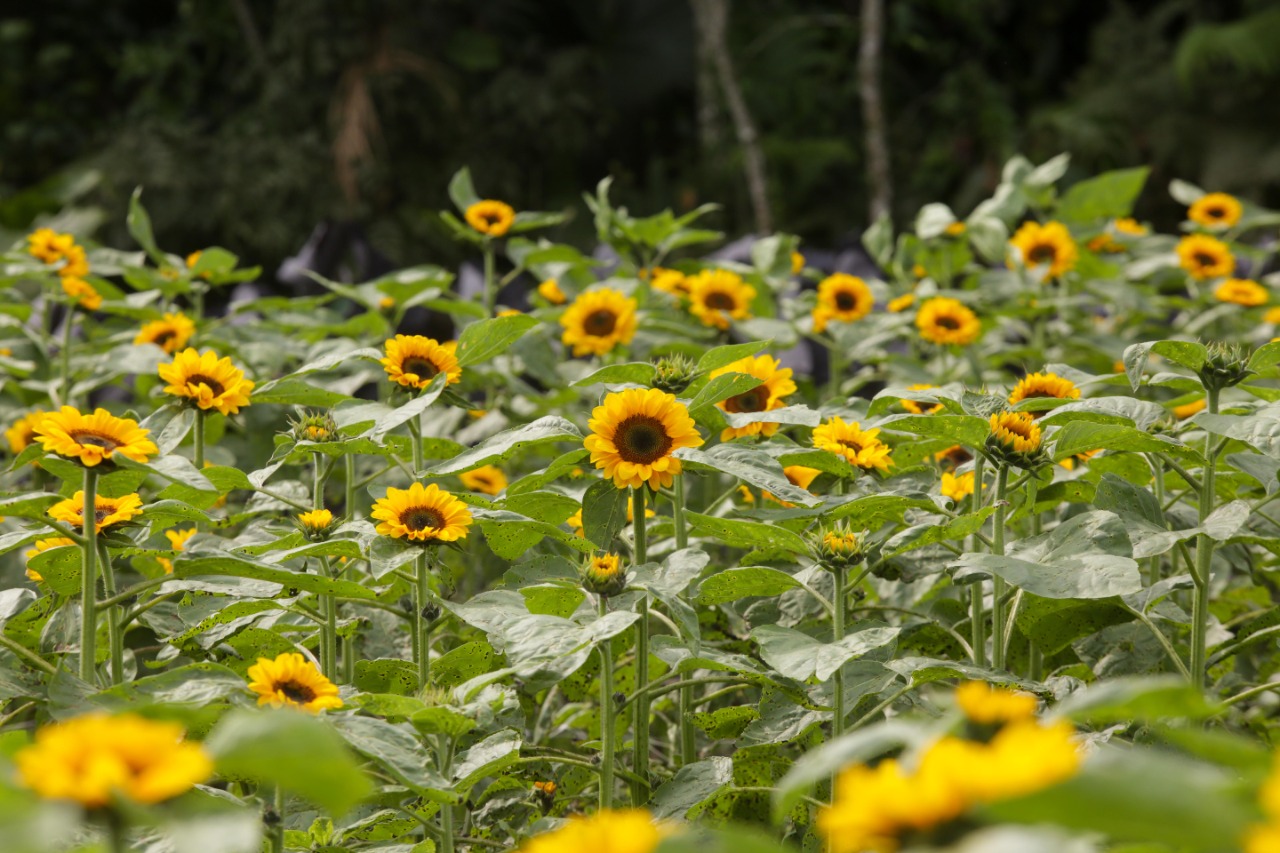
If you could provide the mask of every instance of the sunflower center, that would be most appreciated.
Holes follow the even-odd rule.
[[[968,451],[961,447],[956,447],[947,451],[941,461],[949,463],[954,469],[972,460],[973,456]]]
[[[1221,207],[1213,206],[1206,209],[1205,212],[1209,218],[1216,219],[1224,218],[1226,214],[1224,209]]]
[[[736,307],[736,303],[733,297],[727,293],[719,291],[708,294],[705,300],[705,304],[709,308],[720,310],[731,310]]]
[[[113,450],[121,446],[119,442],[112,438],[97,433],[87,432],[73,432],[69,435],[75,442],[83,446],[93,446],[108,450]]]
[[[1194,261],[1199,265],[1203,267],[1211,266],[1215,264],[1217,259],[1213,255],[1203,252],[1194,254]]]
[[[428,507],[414,507],[407,510],[401,515],[400,522],[411,531],[420,531],[428,528],[443,529],[446,525],[444,517],[438,510]]]
[[[606,309],[599,309],[588,315],[583,322],[583,328],[590,335],[597,337],[603,337],[612,333],[616,327],[617,317],[613,311]]]
[[[1041,244],[1032,248],[1028,254],[1028,259],[1034,264],[1052,262],[1056,256],[1056,250],[1054,246],[1046,244]]]
[[[314,690],[310,686],[299,683],[295,681],[285,681],[277,684],[277,690],[285,695],[286,698],[293,702],[300,704],[305,704],[311,702],[316,698]]]
[[[156,335],[153,340],[154,344],[162,348],[171,340],[175,337],[175,333],[171,330],[166,330]]]
[[[726,411],[736,413],[750,413],[764,411],[768,401],[768,395],[764,386],[760,386],[751,390],[727,399],[724,405]]]
[[[223,394],[225,390],[224,386],[216,380],[203,374],[192,374],[187,380],[187,386],[196,386],[203,384],[207,386],[215,396]]]
[[[112,514],[112,510],[109,508],[96,508],[94,514],[96,524],[102,524],[108,516]]]
[[[940,327],[945,329],[954,331],[960,328],[960,323],[956,318],[949,316],[941,316],[935,319],[935,324]]]
[[[403,372],[415,374],[417,376],[431,379],[439,373],[439,368],[431,361],[423,357],[412,356],[404,360],[402,368]]]
[[[865,449],[866,445],[859,439],[851,438],[843,438],[836,442],[845,448],[860,452]]]
[[[492,226],[498,224],[502,219],[501,214],[495,211],[491,212],[484,212],[480,214],[480,217],[487,225]]]
[[[1035,390],[1027,392],[1023,395],[1022,399],[1035,399],[1044,398],[1059,399],[1058,395],[1045,390]]]
[[[649,464],[666,455],[672,446],[672,439],[667,433],[662,422],[654,417],[642,414],[631,416],[619,424],[615,433],[614,442],[620,456],[624,461],[635,464]]]
[[[857,302],[853,294],[843,291],[836,294],[834,300],[836,307],[839,311],[846,312],[854,310],[857,306]]]

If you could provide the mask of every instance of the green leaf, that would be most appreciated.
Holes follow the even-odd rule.
[[[958,541],[980,530],[986,521],[995,511],[996,507],[986,506],[976,513],[972,513],[949,519],[942,523],[935,521],[912,526],[897,533],[884,543],[881,554],[886,557],[893,556],[941,542],[946,541]]]
[[[1194,416],[1191,422],[1212,433],[1243,441],[1272,458],[1280,458],[1280,404],[1272,404],[1259,409],[1247,416],[1212,414],[1202,412]]]
[[[155,242],[153,230],[150,218],[141,201],[142,186],[135,188],[130,198],[128,213],[126,219],[126,224],[130,234],[135,240],[147,253],[157,265],[167,265],[167,258],[160,250]]]
[[[45,518],[47,509],[62,499],[60,495],[43,492],[29,492],[0,499],[0,516],[36,519]]]
[[[975,448],[983,446],[991,431],[989,421],[972,415],[952,415],[948,414],[926,415],[915,415],[909,414],[888,417],[875,424],[882,429],[908,433],[933,438],[937,438]]]
[[[695,762],[681,767],[672,778],[660,786],[653,794],[650,806],[656,818],[667,818],[684,819],[690,809],[707,800],[733,782],[733,760],[724,756],[716,756],[705,760]]]
[[[698,589],[697,604],[705,606],[712,606],[749,597],[767,597],[776,595],[799,586],[799,582],[789,574],[769,567],[756,566],[727,569],[717,572],[702,582]]]
[[[464,166],[453,175],[448,186],[448,193],[450,198],[459,211],[464,213],[471,206],[481,200],[474,187],[469,168]]]
[[[1070,223],[1090,224],[1100,220],[1126,217],[1131,214],[1134,202],[1142,189],[1150,170],[1147,166],[1109,171],[1076,183],[1061,197],[1056,210],[1057,218]]]
[[[808,546],[799,535],[787,529],[751,521],[726,519],[690,512],[685,515],[693,534],[710,536],[738,548],[751,549],[767,549],[776,548],[799,554],[808,553]]]
[[[1199,371],[1207,356],[1206,346],[1197,342],[1174,340],[1162,340],[1160,341],[1139,343],[1131,345],[1125,349],[1122,358],[1132,389],[1136,391],[1140,386],[1149,353],[1155,353],[1162,356],[1168,360],[1181,365],[1193,371]]]
[[[256,579],[278,584],[285,588],[293,588],[315,593],[327,593],[349,598],[374,599],[377,595],[364,585],[351,581],[331,579],[320,575],[289,571],[272,565],[224,553],[212,554],[198,552],[181,552],[173,561],[174,570],[172,576],[174,580],[212,576],[225,576]]]
[[[627,523],[627,510],[630,494],[629,490],[617,488],[612,480],[601,480],[592,484],[584,495],[582,503],[582,516],[584,536],[597,546],[606,550],[612,550],[615,538]]]
[[[185,665],[159,674],[145,677],[101,691],[91,698],[94,703],[119,711],[145,705],[189,705],[201,707],[235,697],[248,695],[246,682],[240,674],[229,668],[218,664],[205,662]]]
[[[369,717],[335,715],[328,718],[329,724],[354,749],[390,772],[393,776],[419,793],[438,801],[451,799],[444,793],[449,787],[448,782],[431,768],[434,764],[433,757],[420,743],[413,728],[407,724],[395,724]]]
[[[1100,449],[1131,452],[1184,454],[1188,451],[1181,443],[1165,435],[1151,435],[1134,428],[1117,424],[1104,424],[1075,421],[1065,425],[1055,433],[1052,454],[1055,462],[1086,452]]]
[[[763,380],[747,374],[735,373],[726,373],[712,379],[700,389],[688,405],[689,414],[696,419],[704,417],[707,410],[713,408],[715,404],[729,398],[746,392],[763,384]]]
[[[753,447],[730,443],[722,443],[704,451],[697,448],[680,448],[673,454],[676,458],[708,467],[733,476],[755,487],[769,492],[779,499],[804,506],[811,507],[821,504],[822,499],[792,484],[783,472],[782,466],[769,455]]]
[[[780,674],[801,681],[814,677],[824,682],[846,662],[895,641],[900,629],[887,627],[865,628],[849,635],[837,643],[823,643],[801,632],[776,625],[761,625],[752,630],[751,636],[759,645],[761,657]]]
[[[411,717],[410,722],[417,731],[423,734],[443,734],[451,738],[456,738],[472,730],[477,725],[476,721],[463,714],[445,707],[436,706],[427,708],[417,712]]]
[[[755,355],[769,346],[772,341],[764,340],[715,347],[707,351],[698,361],[695,370],[698,375],[708,373],[742,359]]]
[[[885,269],[889,267],[893,257],[894,237],[892,221],[886,212],[880,216],[862,235],[862,243],[878,267]]]
[[[1016,616],[1016,623],[1020,631],[1035,643],[1045,656],[1051,656],[1065,649],[1075,640],[1092,635],[1109,626],[1130,621],[1135,618],[1132,612],[1123,607],[1118,597],[1095,599],[1054,599],[1028,594],[1023,597]]]
[[[1170,675],[1125,678],[1098,682],[1067,697],[1054,708],[1053,715],[1086,724],[1103,726],[1114,723],[1153,722],[1172,719],[1205,719],[1221,713],[1223,706],[1208,699],[1202,690],[1180,677]]]
[[[456,356],[459,366],[464,367],[485,361],[505,351],[510,345],[540,323],[537,319],[528,315],[521,314],[484,320],[471,324],[464,329],[458,341]]]
[[[628,363],[606,366],[573,383],[571,387],[586,387],[597,384],[613,385],[632,384],[647,386],[651,383],[656,373],[655,365],[645,362],[632,362]]]
[[[524,449],[545,443],[571,441],[579,444],[583,439],[582,433],[570,422],[558,416],[545,416],[525,425],[498,433],[475,447],[427,469],[425,473],[436,476],[467,471],[485,464],[495,464]]]
[[[447,386],[447,374],[441,373],[435,376],[426,387],[415,398],[378,418],[368,435],[377,438],[385,435],[401,425],[417,418],[437,400]]]

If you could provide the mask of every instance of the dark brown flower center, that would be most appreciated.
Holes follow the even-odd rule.
[[[75,442],[83,446],[93,446],[108,450],[113,450],[121,446],[114,438],[91,432],[72,432],[68,434]]]
[[[949,330],[956,330],[960,328],[960,323],[955,317],[943,315],[935,319],[935,324],[940,327]]]
[[[287,699],[299,704],[305,704],[313,701],[316,697],[314,690],[309,686],[293,681],[287,681],[276,684],[278,691],[284,694]]]
[[[1205,267],[1211,266],[1215,264],[1217,260],[1215,256],[1211,254],[1203,252],[1198,252],[1193,257],[1194,261],[1200,266]]]
[[[187,380],[187,386],[196,386],[203,384],[207,386],[215,396],[223,394],[225,390],[224,386],[216,380],[203,374],[192,374]]]
[[[588,315],[583,322],[583,327],[587,334],[598,337],[603,337],[612,333],[616,327],[617,317],[615,313],[608,309],[599,309]]]
[[[709,293],[705,300],[705,304],[709,308],[720,310],[733,310],[736,306],[736,301],[730,294],[720,291]]]
[[[175,332],[172,330],[165,330],[156,335],[153,341],[154,344],[162,348],[171,340],[175,337]]]
[[[420,531],[428,528],[437,529],[443,529],[446,525],[445,520],[441,512],[433,508],[425,507],[413,507],[402,513],[400,521],[407,528],[412,531]]]
[[[851,292],[845,291],[840,291],[835,296],[835,303],[836,307],[839,311],[846,312],[854,310],[857,306],[857,301],[855,297]]]
[[[430,360],[419,356],[412,356],[405,359],[403,363],[402,369],[404,373],[411,373],[423,378],[431,379],[440,372],[438,367]]]
[[[624,461],[635,464],[649,464],[666,455],[672,446],[672,440],[661,421],[649,415],[633,415],[620,423],[615,433],[614,442],[620,456]]]
[[[848,449],[859,451],[865,449],[865,446],[861,440],[850,438],[843,438],[838,440],[838,444]]]
[[[96,508],[94,514],[96,524],[100,525],[104,522],[106,518],[112,514],[113,510],[112,508]]]
[[[503,218],[501,213],[497,211],[487,211],[480,214],[480,217],[485,224],[490,227],[497,224],[502,221]]]
[[[947,450],[940,460],[944,468],[949,468],[953,470],[973,459],[972,454],[960,446],[956,446]]]
[[[762,385],[751,390],[729,398],[725,400],[724,407],[726,411],[736,413],[748,413],[764,411],[768,402],[768,393],[766,387]]]
[[[1056,250],[1054,246],[1047,244],[1040,244],[1032,248],[1028,255],[1028,259],[1034,264],[1052,262],[1056,256]]]
[[[1211,206],[1206,209],[1205,212],[1208,217],[1214,219],[1224,218],[1226,216],[1226,212],[1224,208],[1217,206]]]

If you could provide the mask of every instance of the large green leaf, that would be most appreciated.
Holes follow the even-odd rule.
[[[706,450],[695,448],[682,448],[673,453],[677,458],[729,474],[757,488],[767,491],[782,500],[808,507],[816,506],[822,502],[820,498],[792,484],[783,472],[782,466],[772,457],[756,448],[732,443],[723,443]]]
[[[1127,217],[1131,214],[1134,202],[1141,191],[1150,170],[1148,166],[1109,171],[1076,183],[1065,193],[1058,203],[1056,211],[1057,218],[1070,223],[1091,224],[1100,220]]]
[[[465,367],[485,361],[503,352],[527,332],[539,324],[536,318],[523,314],[519,314],[479,321],[466,327],[459,338],[456,355],[459,365]]]
[[[694,535],[713,537],[738,548],[759,549],[780,549],[799,554],[807,553],[809,547],[800,536],[788,529],[750,521],[729,519],[688,512],[686,518]]]
[[[487,464],[495,464],[527,448],[552,442],[581,442],[584,436],[569,420],[556,416],[546,416],[519,427],[513,428],[494,435],[477,446],[428,468],[426,473],[437,476],[462,472]]]
[[[901,629],[888,627],[864,628],[835,643],[824,643],[798,631],[775,625],[761,625],[752,630],[751,637],[759,644],[761,657],[782,675],[802,681],[815,677],[824,682],[846,662],[893,642]]]
[[[698,589],[697,603],[704,606],[711,606],[749,597],[775,596],[800,585],[794,577],[777,569],[759,566],[726,569],[716,573],[702,582]]]

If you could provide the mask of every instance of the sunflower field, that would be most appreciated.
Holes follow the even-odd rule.
[[[126,216],[136,247],[88,246],[53,220],[6,249],[0,274],[0,410],[8,452],[0,501],[0,850],[208,853],[526,851],[530,853],[856,853],[927,849],[1037,853],[1280,850],[1280,767],[1271,744],[1280,723],[1280,505],[1280,272],[1268,275],[1280,214],[1176,180],[1167,190],[1187,211],[1176,234],[1131,218],[1148,170],[1114,170],[1063,188],[1067,157],[1007,163],[995,194],[964,216],[932,203],[901,233],[883,219],[861,236],[876,276],[815,269],[793,235],[759,238],[742,262],[710,256],[724,236],[704,224],[713,207],[637,217],[611,199],[607,179],[573,213],[528,212],[478,194],[467,170],[454,177],[442,219],[484,272],[479,298],[462,297],[453,271],[421,265],[355,285],[315,277],[322,295],[231,297],[262,273],[218,246],[180,255],[158,246],[138,192]],[[573,214],[590,217],[603,252],[548,239]],[[427,313],[455,331],[444,340],[413,333]]]

